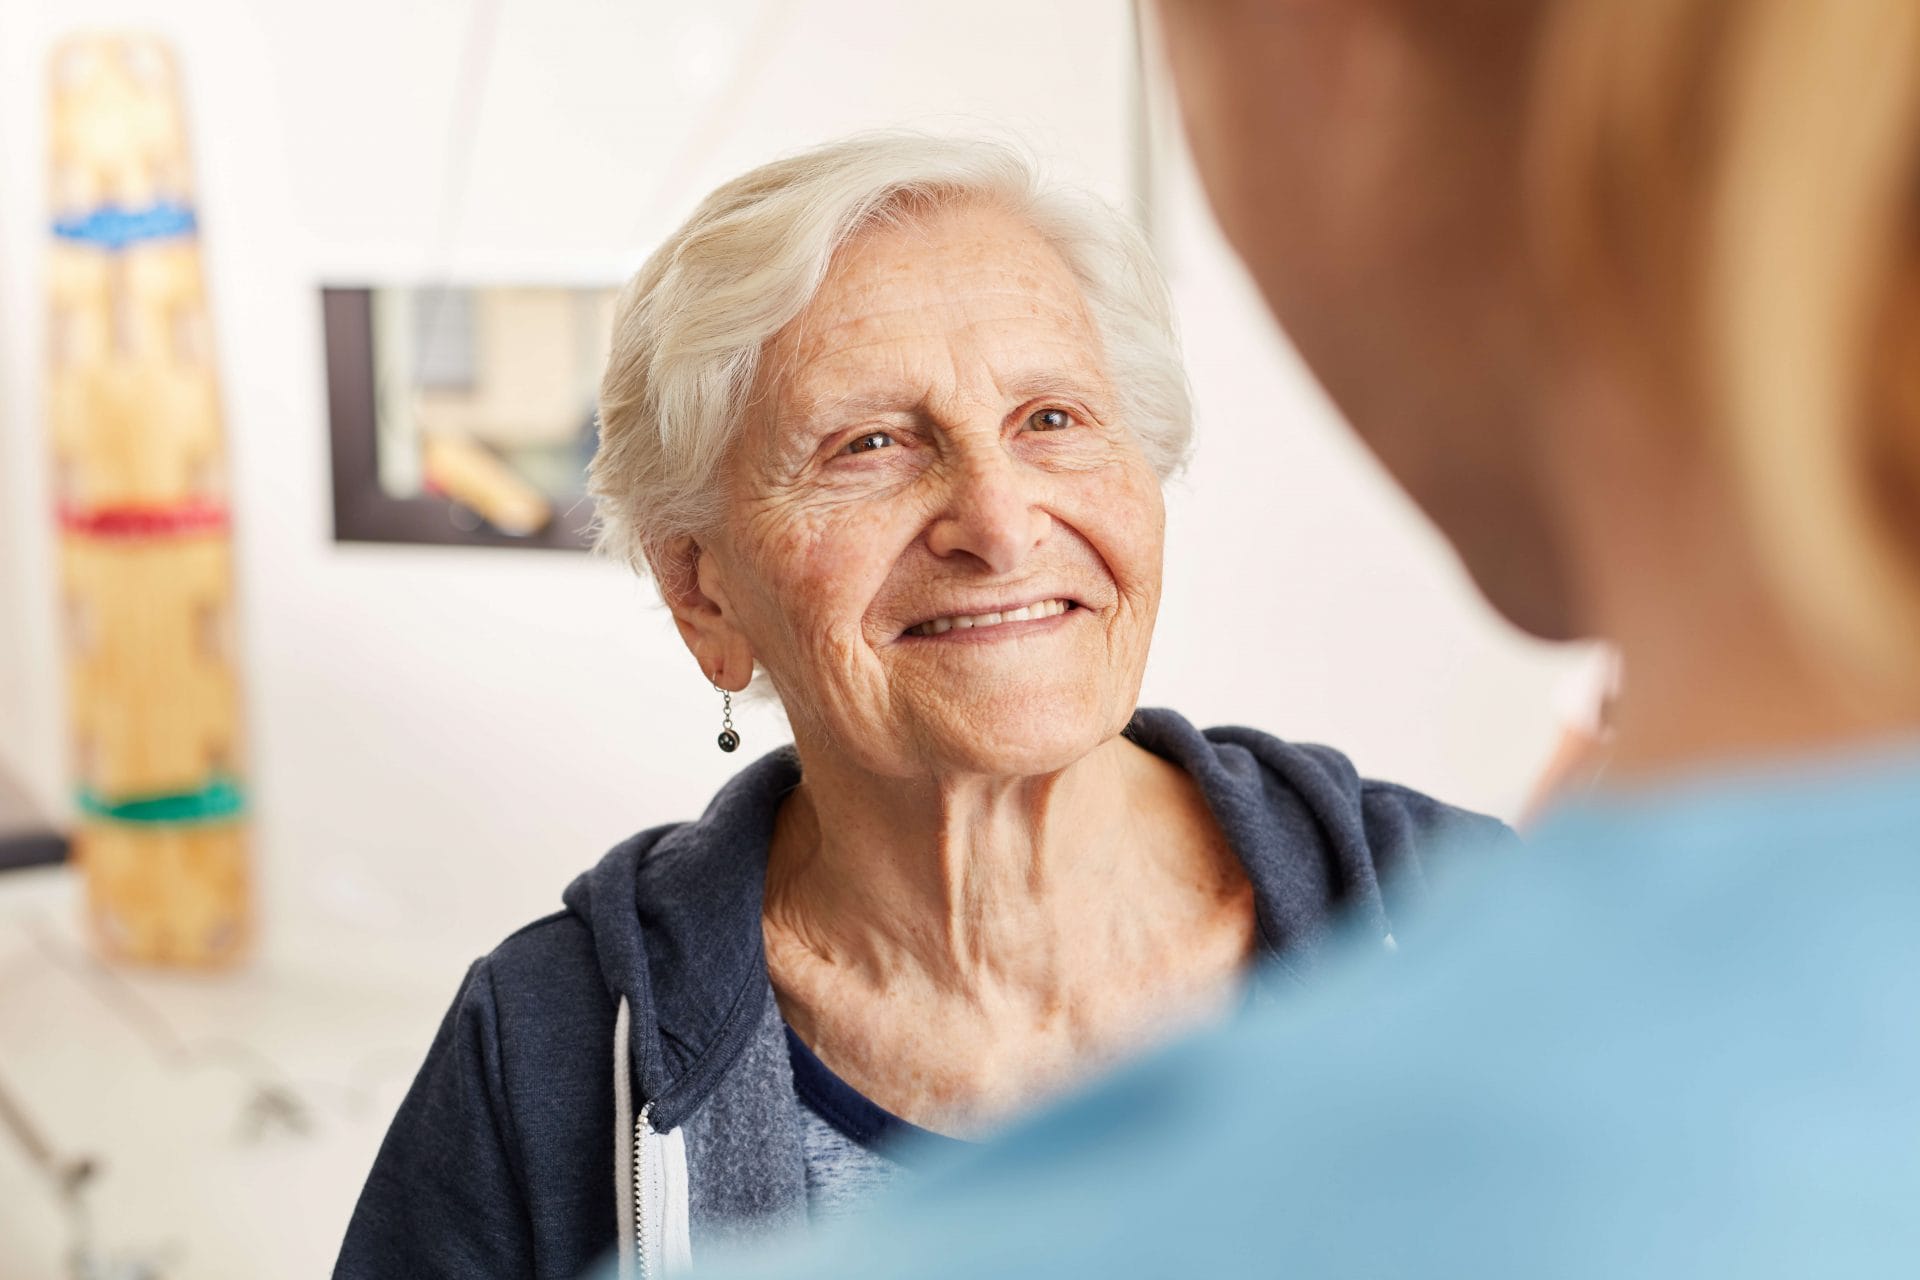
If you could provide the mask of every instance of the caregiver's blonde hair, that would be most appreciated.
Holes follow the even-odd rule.
[[[1550,0],[1536,95],[1532,165],[1540,246],[1555,281],[1579,300],[1605,299],[1713,429],[1697,445],[1717,452],[1742,502],[1757,555],[1792,620],[1833,668],[1861,684],[1920,683],[1920,0]]]
[[[1059,253],[1077,282],[1102,346],[1106,372],[1147,460],[1163,480],[1180,467],[1189,450],[1192,423],[1188,388],[1165,283],[1144,238],[1115,211],[1087,194],[1048,182],[1029,155],[1000,142],[881,131],[850,138],[761,166],[717,188],[643,265],[618,301],[611,355],[599,398],[600,442],[589,473],[604,550],[672,588],[687,565],[676,561],[676,547],[718,521],[724,507],[723,463],[749,411],[765,344],[803,311],[821,285],[833,255],[866,228],[944,206],[986,202],[1024,219]]]

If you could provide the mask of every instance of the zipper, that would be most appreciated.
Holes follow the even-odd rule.
[[[653,1103],[644,1104],[634,1124],[633,1188],[634,1210],[633,1242],[636,1280],[654,1280],[683,1273],[691,1267],[690,1218],[690,1188],[684,1130],[660,1131],[652,1123]]]
[[[691,1268],[690,1218],[690,1185],[684,1129],[660,1130],[653,1123],[654,1101],[645,1102],[633,1120],[631,1135],[623,1135],[617,1126],[633,1114],[629,1055],[630,1006],[622,996],[615,1017],[613,1076],[616,1125],[614,1136],[618,1280],[656,1280]],[[630,1210],[634,1216],[630,1226],[622,1216]]]
[[[658,1230],[650,1228],[649,1222],[658,1212],[659,1161],[655,1143],[647,1139],[657,1137],[650,1122],[654,1103],[650,1100],[642,1108],[636,1120],[634,1137],[635,1153],[634,1161],[635,1241],[638,1280],[654,1280],[662,1274],[658,1256]]]

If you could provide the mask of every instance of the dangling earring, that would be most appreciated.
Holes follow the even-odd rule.
[[[740,737],[733,727],[731,716],[731,692],[721,689],[715,684],[715,691],[723,693],[723,727],[716,741],[723,752],[731,753],[736,750],[740,743]]]

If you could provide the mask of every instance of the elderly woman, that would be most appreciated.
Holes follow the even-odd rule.
[[[990,1131],[1006,1117],[1243,998],[1257,958],[1297,979],[1340,914],[1386,943],[1431,841],[1506,838],[1503,828],[1398,787],[1362,782],[1341,755],[1237,728],[1200,732],[1172,712],[1135,709],[1161,591],[1164,481],[1189,441],[1188,404],[1163,285],[1141,241],[1099,205],[1046,188],[1011,151],[979,143],[884,135],[839,144],[762,168],[719,189],[641,270],[622,299],[593,474],[609,547],[654,577],[703,678],[730,697],[762,677],[789,713],[795,742],[742,770],[695,822],[652,828],[618,847],[565,893],[565,910],[526,927],[473,967],[381,1151],[349,1231],[337,1275],[570,1274],[614,1246],[644,1273],[681,1264],[711,1242],[838,1211],[929,1149]]]

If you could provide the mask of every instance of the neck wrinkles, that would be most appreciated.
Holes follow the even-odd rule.
[[[855,967],[883,985],[905,967],[957,994],[977,994],[993,988],[1057,989],[1068,980],[1082,948],[1137,911],[1146,927],[1161,878],[1127,841],[1156,760],[1117,737],[1059,773],[1023,778],[940,777],[911,780],[871,777],[838,761],[806,762],[803,785],[785,803],[777,825],[767,879],[766,921],[822,961]]]

